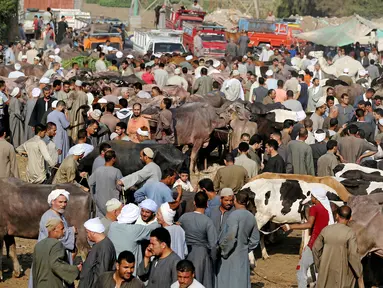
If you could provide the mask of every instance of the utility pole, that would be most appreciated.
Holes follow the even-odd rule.
[[[254,2],[254,7],[256,11],[256,18],[259,19],[260,17],[259,4],[259,0],[253,0]]]

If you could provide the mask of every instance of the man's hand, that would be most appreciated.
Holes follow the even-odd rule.
[[[124,186],[124,185],[123,181],[119,180],[117,180],[117,185]]]
[[[77,266],[78,269],[81,273],[82,269],[83,264],[81,263],[78,265]]]
[[[283,231],[286,232],[290,231],[291,230],[289,225],[287,224],[285,224],[281,226]]]
[[[75,234],[75,235],[78,234],[78,231],[76,227],[74,226],[72,227]]]
[[[360,157],[356,160],[356,164],[360,164],[362,159],[364,158]]]
[[[81,189],[86,192],[89,192],[89,188],[85,187],[86,186],[81,186]]]
[[[61,155],[62,154],[62,150],[60,149],[57,150],[58,155]]]
[[[150,246],[148,246],[145,251],[144,257],[149,259],[153,256],[154,256],[153,252],[152,251],[149,247]]]
[[[82,178],[86,178],[87,176],[87,172],[83,171],[85,172],[81,172],[80,175]]]

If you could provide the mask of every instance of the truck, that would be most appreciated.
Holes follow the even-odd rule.
[[[150,52],[155,55],[159,55],[167,53],[172,53],[176,52],[182,54],[186,52],[185,48],[182,41],[183,31],[166,29],[161,30],[148,30],[150,31],[135,30],[132,40],[133,44],[133,49],[144,55]]]
[[[52,12],[54,17],[54,22],[56,23],[61,20],[61,16],[65,16],[69,27],[71,27],[74,29],[79,29],[84,27],[88,24],[78,20],[75,18],[80,16],[85,19],[90,19],[90,12],[83,12],[78,9],[62,9],[52,8]],[[40,10],[36,8],[28,8],[25,12],[23,17],[24,29],[26,36],[31,39],[34,35],[34,29],[33,25],[34,17],[36,15],[39,17],[44,15],[45,10]]]
[[[298,34],[304,32],[298,26],[283,22],[274,22],[263,20],[253,19],[249,19],[241,18],[238,24],[238,31],[246,31],[249,38],[250,38],[249,47],[257,47],[262,45],[269,44],[274,47],[279,47],[282,45],[289,47],[292,44],[298,46],[302,45],[307,41],[294,37]]]
[[[225,35],[225,28],[223,27],[208,23],[201,24],[195,23],[183,23],[183,43],[188,51],[193,52],[194,50],[194,38],[197,33],[201,31],[200,37],[201,37],[204,49],[204,56],[216,58],[220,58],[225,56],[225,52],[227,43]]]
[[[164,9],[166,9],[165,15],[166,21],[166,28],[171,29],[179,30],[183,30],[183,24],[186,23],[195,23],[202,24],[203,21],[206,14],[206,12],[200,11],[189,10],[181,9],[174,11],[172,7],[168,6]]]

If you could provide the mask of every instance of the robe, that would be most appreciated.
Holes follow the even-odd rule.
[[[362,266],[360,257],[357,246],[356,236],[353,229],[343,224],[337,223],[323,228],[323,229],[315,242],[312,250],[313,254],[314,262],[318,271],[318,277],[316,285],[317,288],[323,288],[328,287],[335,288],[354,287],[356,281],[355,276],[358,278],[363,276]]]
[[[173,144],[175,143],[174,130],[173,120],[173,116],[171,111],[167,109],[163,109],[165,110],[161,110],[158,114],[152,116],[152,119],[157,120],[157,129],[155,135],[155,139],[161,144]]]
[[[258,245],[260,237],[256,221],[253,214],[246,210],[240,209],[232,212],[229,216],[221,234],[219,240],[219,246],[221,249],[222,262],[219,267],[217,279],[219,288],[230,288],[234,287],[239,288],[251,288],[250,273],[250,265],[248,255],[249,252],[254,250]]]
[[[195,57],[203,57],[204,55],[204,51],[202,39],[199,35],[196,35],[193,40],[194,49],[193,53]]]
[[[34,131],[32,130],[32,126],[29,125],[30,119],[36,103],[37,99],[38,98],[29,98],[27,101],[26,105],[23,110],[25,122],[24,120],[24,137],[23,142],[25,142],[33,137],[34,137]]]
[[[82,270],[80,276],[80,282],[78,288],[90,288],[94,286],[99,276],[103,273],[108,271],[112,271],[116,260],[116,252],[112,242],[107,236],[103,240],[95,244],[91,249],[83,265]]]
[[[314,163],[312,154],[312,150],[310,146],[303,142],[298,140],[291,140],[288,145],[288,153],[292,162],[293,169],[293,173],[295,174],[310,175],[315,176]]]
[[[32,112],[29,122],[29,126],[35,127],[36,125],[40,124],[45,112],[50,108],[51,108],[52,102],[56,100],[56,99],[52,97],[47,101],[46,102],[44,98],[38,98]]]
[[[18,178],[19,177],[19,173],[16,159],[16,155],[14,147],[4,139],[0,137],[0,178],[7,177],[14,177]]]
[[[33,256],[33,269],[32,273],[34,281],[33,288],[61,288],[73,284],[79,273],[77,266],[68,264],[68,259],[63,245],[59,240],[51,238],[46,238],[35,245]]]
[[[10,98],[8,111],[9,115],[9,122],[12,144],[16,147],[20,146],[23,142],[24,138],[24,114],[22,113],[23,107],[23,105],[20,100],[14,97]]]
[[[110,271],[110,272],[103,273],[98,279],[94,287],[97,288],[115,288],[116,286],[116,282],[113,277],[113,276],[115,272],[114,271]],[[138,279],[132,276],[131,275],[131,280],[122,282],[120,288],[145,288],[145,285]]]
[[[185,231],[178,225],[172,225],[170,226],[165,226],[164,228],[168,230],[171,237],[171,247],[170,247],[180,258],[181,259],[185,259],[185,257],[188,253],[185,236]]]
[[[47,117],[47,122],[52,122],[56,124],[56,128],[57,128],[56,134],[53,139],[53,141],[55,144],[57,149],[59,149],[63,152],[59,155],[58,159],[58,163],[62,163],[63,161],[66,157],[68,153],[70,145],[69,142],[69,138],[66,130],[69,126],[70,124],[66,117],[64,113],[59,111],[53,110]]]
[[[70,130],[69,129],[68,134],[73,140],[73,142],[76,142],[77,138],[77,134],[78,132],[82,127],[84,123],[84,119],[82,115],[82,111],[78,111],[81,106],[86,105],[87,105],[88,101],[88,96],[82,91],[74,91],[70,96],[70,97],[67,101],[67,108],[69,111],[69,121],[71,126],[72,126]]]
[[[195,278],[207,288],[214,288],[215,276],[215,265],[217,250],[216,251],[217,238],[218,238],[215,226],[210,218],[203,214],[195,212],[191,212],[185,214],[180,217],[179,222],[181,223],[181,227],[185,230],[186,241],[189,253],[187,257],[195,266]]]
[[[77,183],[75,179],[77,175],[78,168],[78,164],[76,160],[74,159],[74,155],[70,155],[65,159],[64,160],[57,171],[53,181],[52,184],[62,184],[71,183],[75,184]]]
[[[248,45],[250,41],[249,37],[246,35],[241,35],[238,41],[239,47],[238,54],[239,56],[243,56],[247,54],[248,46]]]
[[[146,268],[144,265],[144,261],[141,261],[137,269],[137,273],[140,278],[145,280],[149,278],[149,284],[145,287],[150,288],[161,288],[170,287],[173,283],[177,281],[177,271],[176,267],[177,263],[181,260],[176,253],[173,252],[166,257],[162,259],[155,257],[153,261],[152,260]]]
[[[197,79],[196,80],[193,86],[193,90],[195,91],[195,94],[206,96],[208,93],[212,91],[213,80],[211,77],[203,75]]]
[[[151,231],[161,226],[156,222],[146,226],[138,224],[122,224],[117,222],[113,222],[109,228],[108,237],[112,242],[115,248],[117,258],[120,253],[125,250],[130,251],[135,255],[136,264],[135,267],[134,275],[136,275],[138,267],[137,263],[141,263],[143,261],[143,257],[140,242],[144,240],[149,240]]]
[[[110,166],[102,166],[97,169],[89,178],[88,183],[91,189],[92,193],[96,206],[97,216],[101,217],[105,216],[107,211],[105,206],[107,201],[113,198],[120,199],[122,200],[120,196],[120,192],[121,188],[117,186],[117,181],[122,178],[122,174],[120,170],[114,167]]]

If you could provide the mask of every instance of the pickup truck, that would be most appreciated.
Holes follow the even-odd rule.
[[[183,36],[183,43],[188,51],[193,52],[194,50],[194,38],[198,31],[202,32],[200,36],[201,37],[204,49],[204,56],[218,58],[224,57],[227,43],[225,35],[225,28],[221,26],[211,25],[206,24],[188,23],[184,23],[183,28],[184,31]]]
[[[153,54],[158,55],[176,52],[182,54],[186,52],[186,51],[182,43],[182,39],[183,31],[163,29],[165,30],[158,30],[142,31],[138,30],[134,31],[134,34],[132,39],[133,45],[133,49],[144,55],[149,51]]]
[[[288,47],[292,44],[299,46],[305,43],[305,41],[301,39],[294,37],[298,34],[304,31],[295,25],[289,25],[289,23],[279,22],[272,22],[264,20],[250,19],[241,18],[238,24],[239,31],[246,31],[250,40],[249,47],[255,47],[259,46],[263,44],[269,44],[274,47],[280,47],[283,43],[283,45]]]
[[[52,8],[52,12],[54,16],[54,22],[58,23],[57,22],[61,20],[61,16],[65,16],[69,27],[71,27],[74,29],[79,29],[85,27],[86,23],[78,20],[75,18],[80,16],[86,19],[90,19],[90,12],[83,12],[78,9],[62,9]],[[25,12],[23,17],[24,29],[26,36],[31,39],[34,35],[34,30],[33,23],[35,14],[39,17],[43,15],[45,11],[32,8],[28,8]]]
[[[172,7],[167,6],[166,9],[165,15],[166,21],[166,28],[170,29],[179,30],[183,30],[183,24],[185,23],[189,23],[202,24],[203,21],[206,14],[206,12],[180,9],[176,11],[173,11]]]

